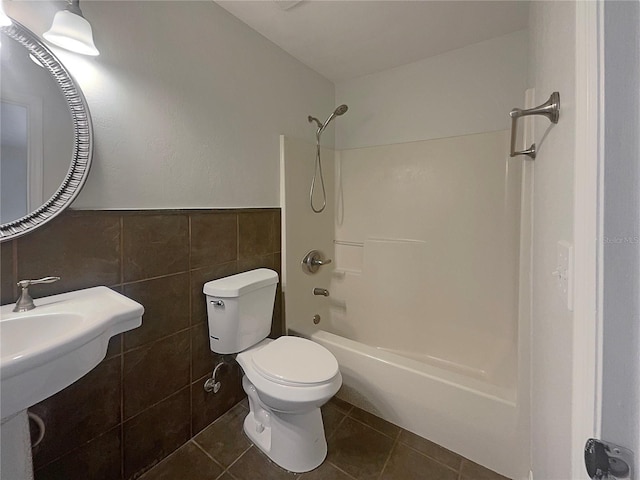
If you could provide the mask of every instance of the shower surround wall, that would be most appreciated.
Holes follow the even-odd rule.
[[[336,168],[338,192],[335,240],[336,263],[331,288],[333,295],[331,319],[323,328],[339,335],[423,362],[431,363],[514,391],[517,365],[516,356],[521,159],[507,160],[508,132],[500,131],[443,139],[340,151]],[[505,395],[515,399],[515,392]]]
[[[336,103],[348,103],[349,111],[336,123],[335,146],[337,150],[420,141],[509,129],[508,111],[521,104],[527,84],[528,32],[524,30],[474,44],[413,63],[366,76],[336,83]]]
[[[85,211],[68,211],[40,230],[19,239],[1,244],[1,296],[3,304],[14,302],[17,294],[15,283],[18,279],[57,275],[62,279],[54,284],[40,286],[32,292],[36,299],[40,297],[98,285],[106,285],[142,303],[145,308],[142,327],[113,338],[110,342],[106,358],[91,372],[71,386],[30,409],[42,417],[47,428],[44,440],[34,451],[35,480],[107,480],[135,478],[165,457],[224,413],[245,395],[241,387],[241,373],[237,365],[221,370],[222,390],[216,395],[204,393],[203,385],[219,357],[209,350],[206,308],[202,287],[206,281],[254,268],[265,267],[280,271],[280,209],[231,210]],[[281,294],[278,290],[271,337],[282,332]]]

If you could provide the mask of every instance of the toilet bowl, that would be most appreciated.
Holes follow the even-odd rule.
[[[254,347],[238,354],[237,359],[244,372],[243,387],[249,398],[250,411],[244,422],[244,431],[254,444],[276,463],[287,470],[298,473],[309,471],[320,465],[326,457],[327,448],[320,408],[340,389],[342,379],[335,358],[323,347],[308,340],[296,337],[281,337],[275,340],[266,339]]]
[[[205,283],[203,290],[207,299],[210,345],[213,352],[226,354],[237,353],[236,359],[243,370],[243,387],[249,398],[250,410],[244,422],[244,431],[253,443],[273,461],[285,469],[297,473],[307,472],[319,466],[326,459],[327,447],[320,408],[339,390],[342,380],[335,357],[324,347],[309,340],[291,336],[283,336],[274,340],[266,338],[270,329],[277,278],[277,273],[267,269],[259,269]]]

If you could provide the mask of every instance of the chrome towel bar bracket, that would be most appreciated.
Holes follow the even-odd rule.
[[[558,123],[560,107],[560,97],[559,92],[553,92],[549,98],[544,104],[530,109],[523,110],[515,107],[509,114],[512,119],[511,132],[511,136],[510,157],[514,157],[517,155],[528,155],[531,159],[535,159],[536,155],[536,146],[534,142],[527,150],[516,151],[515,146],[517,134],[517,124],[518,118],[533,115],[542,115],[548,118],[554,124]]]

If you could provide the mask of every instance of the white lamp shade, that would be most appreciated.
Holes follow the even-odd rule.
[[[55,16],[51,28],[43,34],[44,38],[49,42],[65,49],[85,55],[96,56],[100,54],[95,46],[90,23],[84,18],[67,10],[60,10]]]
[[[6,14],[2,5],[2,1],[0,0],[0,27],[11,25],[12,23],[11,19]]]

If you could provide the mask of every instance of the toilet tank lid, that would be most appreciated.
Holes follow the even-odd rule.
[[[272,270],[263,268],[249,271],[215,280],[205,283],[203,289],[203,293],[210,296],[227,298],[236,297],[266,286],[278,283],[278,274]]]

